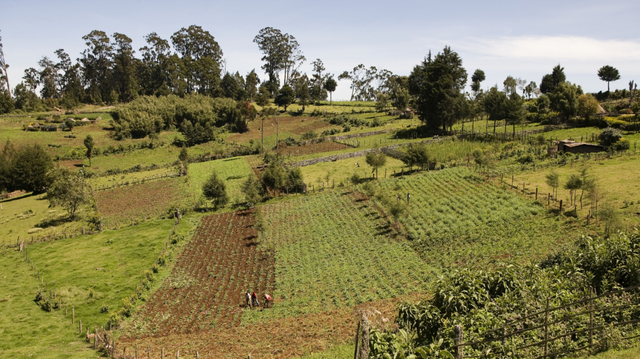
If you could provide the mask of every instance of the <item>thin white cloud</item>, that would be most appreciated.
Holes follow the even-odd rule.
[[[486,56],[510,58],[541,59],[552,59],[556,61],[567,60],[583,60],[604,62],[611,61],[640,61],[640,41],[626,40],[601,40],[587,37],[567,36],[525,36],[521,37],[505,37],[494,39],[470,39],[461,41],[460,44],[465,50]]]

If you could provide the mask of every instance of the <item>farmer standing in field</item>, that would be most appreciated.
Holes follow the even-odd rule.
[[[266,293],[263,296],[265,300],[265,304],[266,308],[269,308],[272,301],[272,297]]]
[[[254,291],[251,295],[253,301],[256,306],[260,306],[260,304],[259,304],[257,295]]]
[[[249,292],[247,290],[245,293],[246,305],[246,307],[250,307],[251,305],[251,296]]]

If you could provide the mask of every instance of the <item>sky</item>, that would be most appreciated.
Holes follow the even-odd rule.
[[[81,37],[95,30],[123,33],[132,39],[134,50],[145,46],[144,36],[155,31],[165,40],[183,27],[198,25],[212,34],[221,46],[228,71],[246,74],[255,68],[262,80],[267,78],[260,68],[262,55],[253,39],[263,27],[272,27],[294,36],[307,59],[301,70],[310,74],[312,67],[311,62],[318,58],[322,60],[328,72],[337,75],[360,64],[389,70],[398,75],[409,75],[414,67],[422,61],[430,50],[434,55],[447,46],[460,55],[470,78],[475,69],[482,69],[487,76],[482,88],[500,85],[508,75],[537,83],[559,63],[564,68],[568,81],[579,84],[587,92],[606,91],[606,83],[598,79],[597,70],[606,64],[615,67],[620,71],[621,79],[611,84],[612,90],[626,88],[631,80],[640,81],[640,31],[637,26],[637,18],[640,13],[640,1],[613,0],[609,1],[546,1],[386,1],[290,1],[286,0],[258,1],[164,1],[65,1],[0,0],[0,33],[12,88],[20,82],[26,68],[37,67],[37,61],[45,55],[55,60],[54,50],[62,48],[75,60],[86,47]],[[333,100],[348,100],[350,95],[349,81],[339,81]]]

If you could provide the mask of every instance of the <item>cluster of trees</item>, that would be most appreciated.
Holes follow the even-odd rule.
[[[143,96],[125,105],[119,106],[112,113],[115,139],[130,138],[143,138],[147,136],[153,139],[163,130],[175,128],[180,130],[189,146],[214,140],[221,127],[225,126],[228,131],[245,132],[248,128],[248,122],[254,119],[256,115],[256,109],[247,101],[238,101],[228,98],[214,98],[200,94],[189,94],[181,97],[172,94],[164,97]]]
[[[269,77],[259,88],[261,82],[254,69],[244,76],[237,72],[227,72],[222,50],[214,37],[200,26],[192,25],[176,32],[168,39],[162,39],[155,31],[145,36],[146,45],[140,48],[138,58],[132,46],[132,40],[124,34],[116,32],[110,36],[103,31],[95,30],[82,37],[87,47],[75,63],[63,49],[55,50],[55,59],[44,55],[36,67],[25,70],[22,82],[16,86],[12,96],[9,84],[0,37],[0,94],[0,113],[9,112],[16,108],[26,111],[36,111],[54,107],[73,108],[81,103],[110,104],[135,100],[139,96],[164,96],[172,94],[181,97],[191,94],[201,94],[214,98],[223,97],[241,101],[257,102],[263,106],[283,92],[293,90],[293,100],[298,99],[303,103],[323,100],[336,89],[337,83],[327,72],[320,58],[313,62],[313,73],[309,76],[300,72],[300,67],[306,60],[295,37],[270,27],[262,29],[254,40],[264,55],[262,68]],[[280,96],[280,106],[288,106],[287,96]],[[281,87],[281,73],[284,80]]]
[[[512,124],[514,132],[516,124],[522,123],[529,112],[544,114],[551,112],[556,113],[558,121],[566,121],[576,116],[581,116],[588,119],[599,111],[599,103],[592,95],[584,93],[580,86],[567,81],[564,68],[558,65],[553,68],[551,73],[543,76],[539,88],[535,82],[509,76],[504,81],[502,90],[495,86],[485,91],[480,87],[485,78],[484,72],[478,68],[471,77],[471,93],[464,91],[468,75],[462,64],[462,58],[448,46],[434,57],[429,53],[425,60],[414,68],[407,80],[396,81],[395,93],[406,90],[409,104],[416,110],[423,123],[432,131],[440,129],[445,130],[460,122],[464,124],[467,119],[474,120],[479,117],[486,117],[488,121],[494,121],[494,133],[496,122],[505,120],[505,125]],[[608,65],[601,68],[598,73],[602,80],[609,82],[620,78],[618,70]],[[629,92],[633,94],[635,89],[632,81]]]
[[[265,154],[265,162],[269,162],[268,166],[262,175],[262,182],[258,181],[253,175],[249,176],[243,183],[241,188],[245,198],[245,203],[251,208],[263,200],[268,193],[269,189],[273,191],[287,191],[287,193],[304,192],[305,186],[300,168],[294,168],[288,169],[284,167],[282,159],[278,154]],[[202,189],[204,197],[212,203],[215,209],[221,208],[229,202],[229,197],[227,193],[226,184],[214,171],[203,185]]]
[[[0,192],[8,192],[20,190],[37,194],[46,192],[51,207],[60,206],[68,212],[71,219],[75,217],[77,210],[83,205],[91,202],[90,186],[86,183],[83,171],[73,171],[63,168],[54,168],[53,160],[42,146],[37,144],[23,146],[16,148],[11,142],[7,141],[0,151]],[[89,136],[87,142],[89,153],[92,140]]]

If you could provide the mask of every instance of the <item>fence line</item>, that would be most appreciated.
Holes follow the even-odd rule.
[[[615,320],[596,325],[593,315],[596,313],[609,311],[613,312],[638,306],[637,297],[635,302],[628,300],[617,305],[594,308],[595,301],[613,296],[617,294],[629,293],[630,295],[637,294],[632,292],[638,290],[640,285],[608,292],[594,296],[593,288],[589,288],[587,297],[567,304],[551,308],[549,306],[549,299],[546,300],[545,309],[510,321],[500,327],[486,331],[479,336],[484,337],[492,336],[496,333],[501,333],[494,337],[472,342],[464,342],[456,336],[455,341],[456,359],[469,358],[483,358],[485,354],[464,356],[464,347],[475,347],[474,349],[486,353],[486,348],[495,342],[501,342],[503,352],[497,354],[495,346],[490,349],[496,354],[515,356],[524,349],[539,347],[543,354],[536,358],[544,358],[555,357],[561,354],[587,349],[597,344],[593,339],[594,331],[601,330],[607,328],[640,323],[640,319],[632,319],[624,320],[625,317],[610,315]],[[555,336],[550,336],[549,330],[555,325],[569,322],[569,320],[589,314],[588,323],[573,323],[574,327],[583,329],[572,330]],[[588,335],[582,340],[586,340],[588,344],[575,348],[567,348],[566,343],[554,352],[549,352],[549,346],[558,340],[570,336],[580,339],[579,334]],[[565,310],[578,305],[586,305],[586,308],[575,313],[570,311],[571,314],[560,314],[561,318],[549,321],[549,315],[558,311]],[[525,333],[536,331],[544,329],[544,339],[539,340],[538,335],[533,335],[534,343],[526,343]],[[544,320],[539,324],[529,325],[525,322],[544,316]],[[524,343],[513,346],[513,339],[519,337]],[[508,338],[512,341],[511,349],[505,343]],[[638,337],[637,335],[621,339],[632,339]],[[571,343],[578,343],[578,340],[572,340]]]

